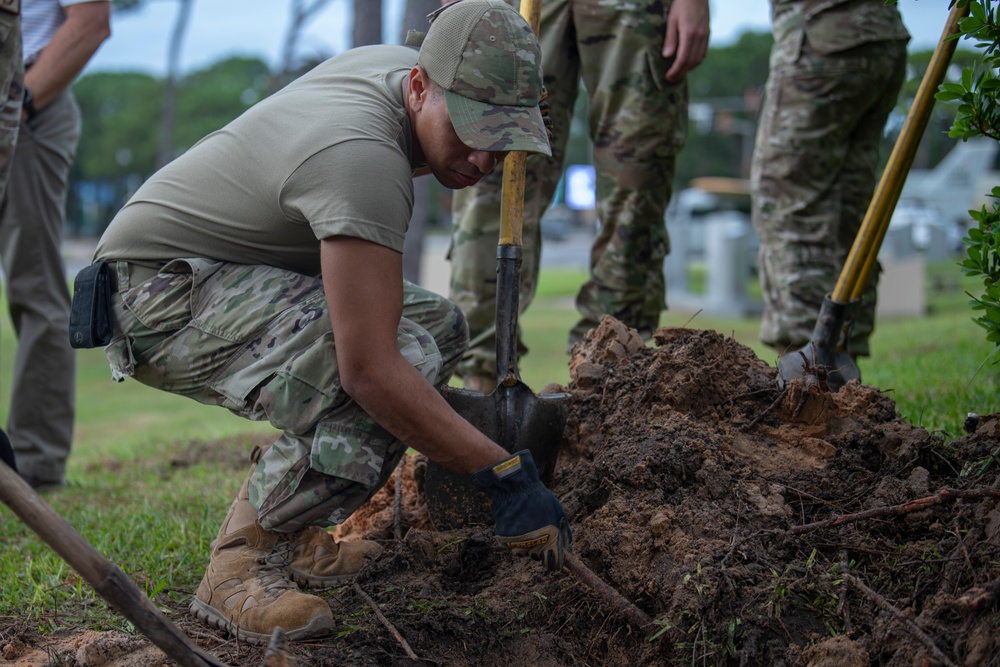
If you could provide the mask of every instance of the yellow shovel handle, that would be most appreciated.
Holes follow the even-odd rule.
[[[503,170],[501,213],[501,223],[499,245],[522,246],[522,238],[526,160],[527,154],[521,150],[509,154],[505,160]],[[540,21],[541,0],[523,0],[520,4],[520,13],[537,35]]]
[[[946,39],[958,32],[958,21],[970,11],[967,3],[961,8],[956,1],[949,14],[947,23],[929,64],[873,197],[831,297],[834,302],[845,304],[861,297],[867,284],[893,212],[931,114],[934,102],[934,95],[943,80],[958,41]]]

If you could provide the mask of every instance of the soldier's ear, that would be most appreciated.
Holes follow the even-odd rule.
[[[412,68],[409,75],[408,96],[408,104],[410,109],[414,111],[420,110],[430,94],[432,84],[425,70],[418,65]]]

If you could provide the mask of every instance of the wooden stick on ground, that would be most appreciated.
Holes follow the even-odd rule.
[[[281,627],[276,627],[272,632],[271,638],[268,647],[265,652],[263,667],[296,667],[298,663],[288,651],[288,639],[286,634]]]
[[[385,628],[390,632],[403,649],[410,660],[432,662],[418,657],[405,639],[384,615],[376,603],[357,583],[353,583],[353,588],[356,592],[371,608]]]
[[[651,625],[652,621],[649,616],[617,591],[602,580],[572,553],[565,553],[564,566],[578,579],[597,593],[606,603],[622,612],[632,624],[642,627]]]

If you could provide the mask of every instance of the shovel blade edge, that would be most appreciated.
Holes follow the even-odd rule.
[[[561,444],[570,395],[565,393],[536,396],[525,384],[519,382],[511,387],[498,386],[490,395],[446,386],[442,394],[454,410],[482,433],[511,453],[525,449],[531,451],[543,483],[550,485]],[[493,523],[489,499],[472,485],[468,478],[451,471],[428,459],[425,476],[424,491],[431,520],[437,530],[444,530],[475,526],[487,526]]]

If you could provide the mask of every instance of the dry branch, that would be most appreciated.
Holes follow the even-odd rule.
[[[376,602],[355,582],[352,587],[356,592],[371,608],[385,628],[390,632],[403,649],[408,657],[412,660],[419,661],[424,661],[424,659],[418,657],[405,639],[384,615],[381,611]]]
[[[402,538],[401,521],[402,476],[403,468],[405,464],[405,456],[397,466],[395,473],[394,486],[394,498],[393,531],[395,542],[400,542]]]
[[[792,534],[801,534],[849,523],[855,522],[872,518],[903,515],[925,509],[931,506],[962,498],[986,498],[991,497],[1000,499],[1000,491],[974,489],[970,490],[949,489],[945,488],[939,491],[933,495],[893,506],[876,508],[857,513],[844,515],[838,517],[790,528],[788,532]]]
[[[264,660],[263,667],[297,667],[297,662],[291,655],[288,650],[288,638],[282,628],[276,627],[272,633],[270,641],[264,655]]]
[[[652,622],[649,616],[601,579],[572,553],[566,553],[564,563],[566,568],[578,579],[597,593],[604,601],[620,611],[634,624],[641,627],[649,626]]]
[[[745,433],[749,432],[759,421],[776,407],[780,403],[787,393],[787,388],[783,388],[771,404],[746,425],[742,430]]]

